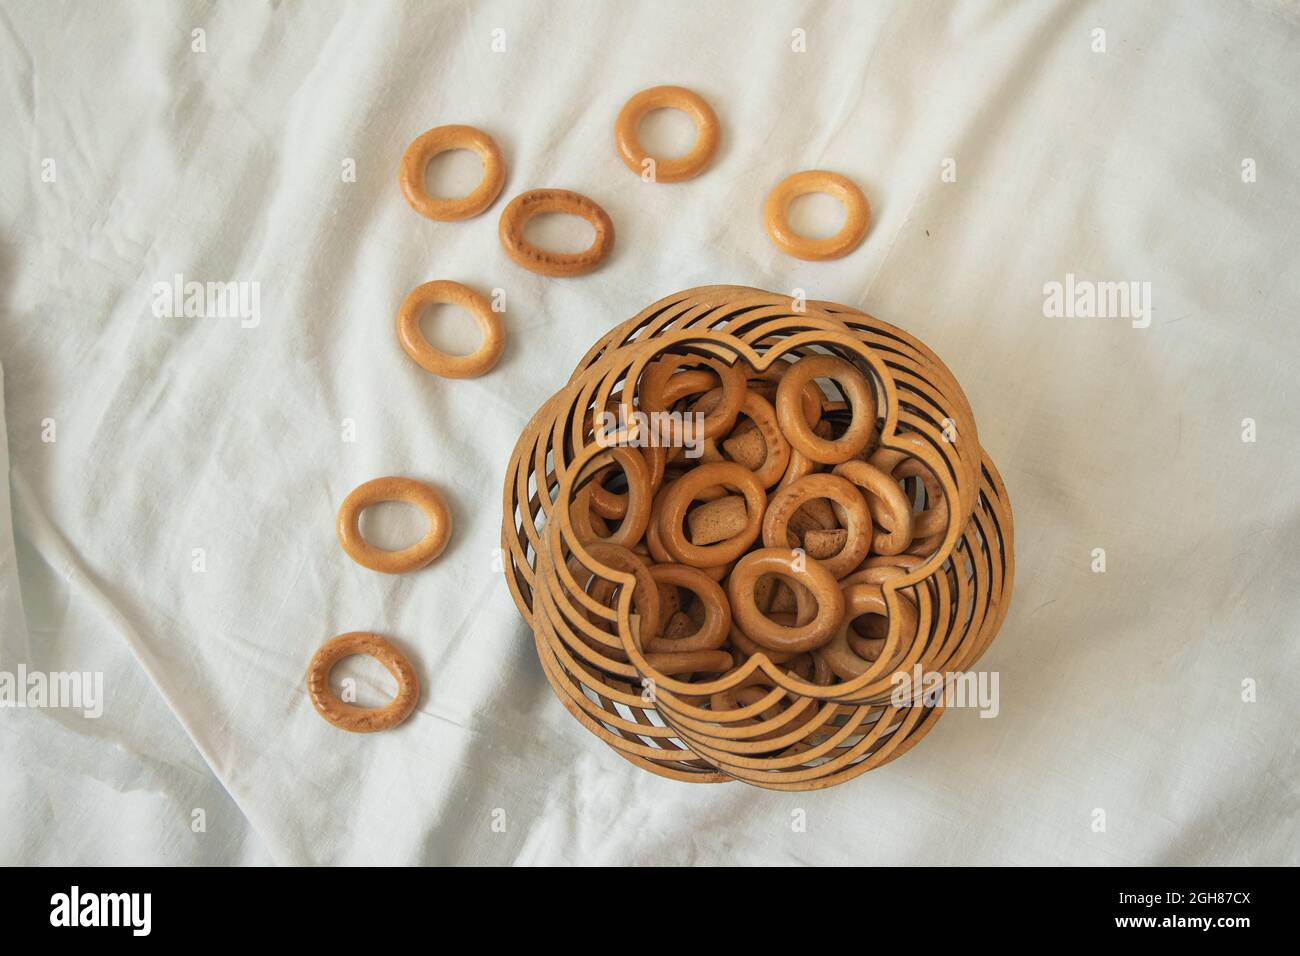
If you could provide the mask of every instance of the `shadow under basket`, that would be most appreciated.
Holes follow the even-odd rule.
[[[1014,571],[1012,515],[1006,491],[993,463],[981,448],[969,403],[951,372],[926,346],[898,328],[840,304],[792,299],[744,287],[711,285],[667,296],[609,332],[586,354],[566,385],[540,408],[518,439],[506,473],[502,538],[507,581],[519,610],[532,629],[539,661],[557,697],[580,724],[630,762],[664,777],[703,784],[736,780],[779,791],[830,787],[901,756],[928,734],[943,711],[944,699],[899,691],[919,689],[901,678],[970,671],[997,634],[1010,601]],[[591,487],[622,467],[608,440],[595,432],[594,421],[605,410],[638,410],[648,368],[669,355],[684,365],[746,363],[747,374],[757,375],[803,357],[830,354],[853,364],[876,390],[876,454],[908,465],[894,473],[917,505],[942,518],[898,556],[869,558],[889,612],[875,621],[886,651],[849,676],[794,666],[785,656],[730,641],[722,647],[732,664],[719,670],[690,672],[663,663],[671,656],[642,653],[634,573],[607,565],[588,513]],[[832,418],[848,406],[822,391],[823,414]]]

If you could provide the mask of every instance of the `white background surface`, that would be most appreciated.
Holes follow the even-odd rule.
[[[0,505],[0,668],[103,671],[108,700],[98,721],[60,710],[0,712],[0,863],[106,863],[1293,863],[1300,862],[1296,695],[1300,510],[1297,460],[1300,269],[1300,10],[1292,3],[452,4],[59,4],[0,2],[0,354],[8,458]],[[551,695],[494,561],[503,470],[517,432],[601,332],[664,294],[698,284],[734,282],[850,303],[906,328],[934,347],[962,381],[1015,506],[1018,574],[1014,606],[982,666],[1000,671],[1001,716],[951,711],[912,754],[830,792],[802,795],[669,783],[632,768],[581,729]],[[356,628],[390,634],[412,657],[424,685],[418,712],[395,732],[353,737],[324,724],[305,697],[303,669],[323,639]],[[348,561],[333,538],[335,508],[354,485],[381,474],[408,474],[441,487],[455,512],[455,540],[435,566],[406,577],[379,576]],[[392,318],[408,290],[434,277],[507,290],[508,349],[490,376],[458,383],[431,378],[399,351]],[[498,246],[496,220],[510,195],[543,186],[577,189],[602,203],[617,225],[617,249],[599,272],[572,281],[539,278],[514,267]],[[445,122],[480,125],[501,143],[508,169],[505,193],[484,216],[456,224],[426,221],[405,205],[395,181],[399,156],[415,134]],[[724,145],[707,174],[684,185],[643,185],[614,154],[612,120],[632,92],[668,82],[705,95],[721,118]],[[864,245],[837,263],[801,263],[778,254],[760,228],[761,199],[788,172],[821,166],[850,175],[868,193],[875,219]],[[1066,277],[1152,283],[1153,323],[1043,317],[1043,285]],[[154,318],[151,287],[179,272],[191,280],[260,282],[262,320]],[[417,530],[394,505],[371,524],[381,544]],[[433,171],[442,186],[473,183],[476,167],[456,160]],[[434,342],[457,342],[456,321],[440,312]],[[681,123],[665,122],[656,141],[687,145]],[[1091,572],[1093,548],[1106,548],[1107,573]],[[1242,442],[1242,419],[1256,419],[1258,441]],[[381,700],[383,679],[363,687],[363,702]],[[206,53],[191,51],[192,29],[206,29]],[[807,53],[790,50],[794,29],[806,31]]]

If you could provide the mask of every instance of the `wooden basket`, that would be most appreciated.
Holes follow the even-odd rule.
[[[630,762],[664,776],[692,782],[742,781],[776,790],[804,790],[832,786],[902,755],[928,732],[943,711],[942,702],[891,702],[893,672],[953,673],[972,669],[998,631],[1010,600],[1013,576],[1012,517],[1005,489],[992,462],[980,447],[971,408],[951,372],[927,347],[900,329],[845,306],[787,298],[744,287],[711,286],[670,295],[614,328],[591,348],[565,386],[543,405],[519,437],[505,477],[503,536],[507,581],[520,611],[533,630],[539,661],[558,698],[579,722]],[[917,635],[888,673],[878,672],[835,683],[817,683],[774,665],[766,653],[756,653],[728,674],[698,680],[661,673],[642,654],[636,636],[632,575],[600,564],[574,530],[574,496],[613,460],[591,433],[593,414],[623,402],[634,408],[644,370],[666,352],[748,362],[760,371],[783,355],[834,354],[857,365],[876,386],[881,446],[921,461],[947,506],[947,528],[913,545],[917,551],[883,585],[892,639],[898,637],[900,596],[916,605]],[[613,602],[592,598],[592,581],[605,581]],[[737,699],[743,687],[751,703]]]

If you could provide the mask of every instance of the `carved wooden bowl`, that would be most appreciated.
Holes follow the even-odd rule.
[[[565,386],[540,408],[519,438],[507,469],[502,540],[508,584],[521,613],[532,629],[539,661],[559,700],[581,724],[632,763],[664,776],[691,782],[743,781],[770,789],[803,790],[832,786],[904,754],[935,725],[945,701],[897,694],[898,676],[969,672],[995,637],[1008,607],[1013,581],[1012,515],[998,471],[980,446],[971,407],[950,371],[928,348],[904,331],[846,306],[790,298],[743,287],[712,285],[667,296],[613,329],[591,348]],[[606,481],[613,490],[626,461],[593,426],[599,412],[621,408],[626,417],[640,407],[649,371],[664,366],[665,357],[702,370],[744,363],[750,388],[758,389],[793,363],[814,355],[833,355],[852,364],[876,392],[876,433],[870,459],[899,481],[927,533],[911,539],[902,554],[869,555],[857,569],[883,595],[884,613],[874,612],[875,631],[852,631],[853,646],[878,649],[842,674],[829,668],[821,649],[802,656],[777,654],[731,629],[727,642],[704,657],[643,652],[637,578],[613,558],[626,553],[600,539],[623,530],[590,518],[594,486]],[[826,435],[842,427],[850,404],[824,387],[819,391]],[[660,549],[631,539],[624,543],[651,568]],[[635,425],[616,434],[620,440],[637,439]]]

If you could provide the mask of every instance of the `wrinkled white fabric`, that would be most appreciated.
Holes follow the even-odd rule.
[[[1293,3],[579,3],[43,4],[0,2],[0,331],[7,480],[0,484],[0,668],[102,671],[108,700],[98,720],[66,710],[0,710],[0,863],[1300,863],[1296,700],[1300,502],[1296,494],[1300,94],[1300,12]],[[504,467],[519,430],[600,333],[665,293],[719,281],[793,291],[859,306],[922,337],[962,381],[1015,506],[1018,572],[1013,608],[981,667],[1000,672],[1000,715],[952,710],[911,754],[843,786],[805,795],[667,782],[632,767],[592,738],[552,696],[495,562]],[[304,666],[323,639],[351,629],[385,632],[409,653],[424,686],[418,710],[394,732],[350,736],[323,723],[304,694]],[[452,546],[426,571],[390,578],[352,564],[334,541],[334,510],[354,485],[382,474],[412,475],[442,488],[456,517]],[[399,351],[392,316],[411,287],[438,277],[505,292],[508,347],[492,374],[466,382],[433,379]],[[543,185],[580,190],[606,207],[618,229],[614,256],[588,278],[549,280],[519,270],[499,249],[496,222],[508,196]],[[642,184],[613,151],[612,120],[632,92],[664,82],[689,86],[711,101],[723,124],[721,152],[704,176],[682,185]],[[504,196],[481,218],[433,223],[408,208],[396,184],[397,161],[414,135],[445,122],[480,125],[500,142],[508,169]],[[832,168],[862,184],[874,213],[865,244],[837,262],[803,263],[778,254],[761,230],[762,197],[787,173]],[[1044,285],[1065,279],[1150,282],[1152,322],[1044,316]],[[185,280],[258,283],[260,319],[158,317],[154,284]],[[395,541],[419,526],[393,507],[370,525]],[[359,664],[363,698],[379,701],[386,684]]]

